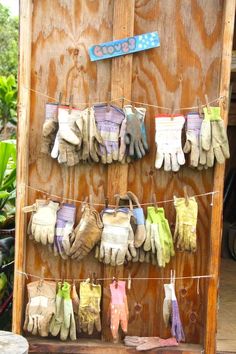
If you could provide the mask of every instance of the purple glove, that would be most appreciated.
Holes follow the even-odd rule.
[[[172,299],[172,319],[171,334],[176,338],[177,342],[184,341],[185,341],[185,337],[181,321],[179,311],[178,302],[177,304],[177,299],[173,299],[173,296]]]
[[[63,204],[62,206],[57,213],[56,230],[56,232],[54,242],[54,254],[56,255],[60,254],[60,255],[63,259],[67,259],[69,254],[70,254],[70,235],[72,232],[75,220],[76,213],[76,209],[74,205],[70,204]]]
[[[102,138],[105,146],[100,145],[100,151],[102,163],[112,163],[112,161],[118,161],[119,155],[119,139],[120,127],[122,122],[124,118],[124,114],[122,110],[114,106],[110,106],[109,112],[106,105],[98,105],[94,107],[96,124]]]
[[[192,167],[196,167],[199,165],[200,155],[200,132],[202,123],[202,119],[200,117],[198,113],[189,113],[186,118],[187,123],[186,126],[187,126],[186,135],[187,140],[183,149],[184,153],[190,153],[190,166]]]

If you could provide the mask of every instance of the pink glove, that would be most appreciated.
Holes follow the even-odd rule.
[[[117,342],[118,338],[118,334],[119,324],[120,324],[123,331],[127,333],[128,320],[128,316],[129,314],[126,294],[125,287],[125,281],[118,281],[118,283],[114,282],[110,285],[111,298],[110,309],[111,320],[110,325],[111,331],[115,342]]]

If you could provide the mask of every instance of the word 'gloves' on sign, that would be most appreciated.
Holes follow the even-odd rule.
[[[98,45],[95,45],[89,48],[89,53],[91,61],[96,61],[124,55],[158,47],[160,46],[160,42],[159,37],[157,32],[152,32],[140,35],[110,42],[103,43]]]

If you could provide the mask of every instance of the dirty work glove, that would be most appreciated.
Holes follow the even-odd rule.
[[[49,329],[50,333],[54,336],[57,336],[60,332],[64,316],[63,311],[63,301],[62,288],[62,284],[60,281],[58,284],[58,288],[56,296],[56,300],[55,312],[51,320]]]
[[[103,212],[102,218],[104,227],[102,234],[100,248],[100,257],[105,264],[109,264],[113,266],[120,265],[124,264],[125,257],[128,252],[128,241],[130,229],[130,210],[127,208],[110,209],[106,208]]]
[[[43,337],[47,337],[49,333],[49,325],[52,317],[55,312],[56,282],[44,281],[36,281],[27,284],[27,286],[29,301],[27,305],[27,314],[24,325],[24,330],[26,330],[34,335],[38,334]]]
[[[183,149],[184,153],[190,153],[190,166],[192,167],[196,167],[199,165],[200,153],[200,132],[202,121],[198,113],[189,113],[186,118],[186,141]]]
[[[177,342],[185,341],[185,337],[181,321],[180,317],[178,304],[177,299],[175,293],[174,285],[175,284],[171,283],[169,285],[168,283],[171,292],[172,294],[172,304],[171,323],[171,332],[172,336],[176,338]]]
[[[119,144],[120,142],[119,151],[119,159],[118,157],[119,162],[125,163],[126,153],[126,149],[125,136],[126,132],[127,120],[125,116],[121,124],[119,136]]]
[[[95,117],[94,107],[91,107],[89,110],[89,151],[91,159],[95,162],[99,162],[101,154],[101,151],[100,146],[103,146],[104,150],[105,148],[105,147],[103,139],[101,136],[100,132],[99,132],[96,124]]]
[[[95,285],[88,282],[81,282],[80,285],[80,293],[79,316],[79,324],[80,330],[90,335],[93,333],[94,325],[96,329],[99,333],[101,330],[100,307],[101,295],[101,287],[99,284]]]
[[[110,327],[114,341],[115,342],[119,341],[118,340],[118,334],[119,326],[120,324],[122,329],[126,334],[128,327],[128,320],[129,314],[126,294],[125,287],[125,281],[118,281],[117,283],[113,282],[110,286],[111,297],[110,310]]]
[[[185,199],[186,198],[178,198],[174,197],[174,203],[176,211],[176,222],[174,236],[174,240],[177,244],[177,248],[183,251],[188,251],[195,252],[197,247],[196,240],[196,230],[198,210],[198,205],[194,197],[188,198],[188,206]]]
[[[93,207],[86,204],[83,209],[81,219],[78,225],[73,232],[71,237],[72,243],[70,251],[70,255],[72,259],[76,259],[77,261],[81,261],[92,249],[96,244],[100,241],[102,233],[103,225],[99,214]]]
[[[82,142],[81,146],[79,150],[79,159],[83,161],[88,161],[89,159],[89,118],[90,120],[89,108],[86,108],[88,109],[84,109],[81,113],[82,121],[82,131],[81,129],[82,135]]]
[[[55,229],[57,214],[56,214],[59,207],[59,203],[49,201],[49,203],[45,200],[36,200],[36,203],[31,206],[24,207],[23,210],[25,212],[33,212],[31,218],[29,232],[31,236],[36,242],[40,242],[44,245],[49,244],[53,244],[54,240],[55,233]]]
[[[83,121],[81,111],[77,109],[72,109],[70,114],[68,107],[60,106],[58,109],[58,116],[59,128],[51,154],[51,158],[57,158],[59,163],[67,164],[69,166],[73,166],[79,162],[79,157],[78,152],[82,142],[82,137]]]
[[[163,316],[164,322],[166,327],[170,326],[171,322],[172,303],[172,292],[169,286],[171,284],[164,284],[164,288],[165,296],[163,303]]]
[[[221,117],[220,112],[220,107],[211,107],[208,109],[209,108],[204,108],[204,114],[206,118],[210,120],[211,128],[211,143],[213,150],[213,152],[217,162],[221,164],[225,162],[225,159],[227,159],[230,157],[228,140],[226,130],[224,124],[224,122]]]
[[[135,108],[133,109],[131,105],[124,106],[124,110],[127,121],[125,140],[127,147],[128,152],[127,152],[130,157],[139,159],[143,157],[148,149],[144,121],[145,113],[145,109],[141,109]]]
[[[106,105],[94,105],[95,118],[98,130],[103,140],[105,146],[100,145],[100,149],[101,159],[102,163],[111,163],[114,161],[118,161],[119,155],[119,134],[121,125],[124,118],[124,114],[122,110],[112,105],[109,108],[109,112]]]
[[[128,197],[132,200],[132,202],[136,204],[138,206],[133,208],[133,214],[135,218],[136,222],[136,229],[134,235],[134,246],[137,248],[139,248],[144,242],[146,238],[146,234],[145,221],[144,213],[142,208],[136,195],[133,193],[129,191],[127,193]]]
[[[54,241],[54,254],[56,255],[60,254],[60,255],[63,259],[67,259],[70,254],[70,236],[73,230],[74,222],[75,222],[76,210],[75,206],[71,204],[63,204],[57,213],[56,229]]]
[[[49,154],[50,156],[53,147],[56,136],[58,129],[58,104],[50,103],[46,103],[45,110],[45,121],[43,125],[42,136],[41,152],[45,154]]]
[[[179,170],[181,165],[185,165],[185,159],[182,148],[181,139],[182,129],[185,121],[184,117],[180,115],[172,117],[169,115],[160,115],[155,118],[155,129],[156,131],[155,136],[155,140],[157,148],[155,167],[160,170],[164,162],[164,171],[173,171],[175,172]]]
[[[63,341],[67,340],[68,336],[70,337],[70,340],[76,340],[76,329],[74,315],[71,297],[70,298],[70,293],[71,287],[69,283],[65,282],[64,283],[62,287],[63,307],[63,320],[60,333],[60,339]]]

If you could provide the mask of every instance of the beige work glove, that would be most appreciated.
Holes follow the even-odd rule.
[[[94,332],[94,326],[99,333],[101,330],[100,307],[101,297],[101,287],[99,284],[95,285],[88,282],[80,282],[80,292],[79,315],[79,326],[80,330],[90,335]]]
[[[34,335],[39,335],[43,337],[47,337],[49,333],[49,325],[52,317],[55,312],[56,284],[55,282],[47,281],[37,281],[26,284],[27,286],[29,301],[27,305],[26,313],[26,317],[24,325],[24,330],[26,330]]]
[[[104,143],[104,142],[99,131],[98,130],[96,125],[94,108],[92,106],[89,110],[89,151],[91,159],[95,162],[99,162],[101,154],[100,152],[100,148],[101,144],[103,147]]]
[[[72,233],[71,238],[72,246],[71,244],[70,254],[71,258],[80,261],[91,251],[96,244],[100,241],[102,233],[103,225],[99,214],[93,207],[86,204],[82,213],[81,219],[78,225]]]
[[[31,206],[24,207],[23,210],[25,212],[33,212],[32,215],[28,232],[30,233],[30,237],[36,241],[41,243],[44,245],[53,244],[55,235],[55,228],[57,216],[57,211],[59,208],[59,203],[49,201],[49,203],[45,200],[36,200],[36,203]]]
[[[50,155],[53,147],[57,132],[59,127],[58,124],[58,104],[50,103],[46,103],[45,110],[45,121],[43,125],[42,136],[41,151],[42,153]]]
[[[174,197],[174,203],[176,211],[176,222],[174,236],[174,240],[177,244],[177,248],[182,251],[188,251],[195,252],[197,247],[196,236],[197,217],[198,213],[198,205],[194,197],[188,198],[188,206],[185,198],[178,198]]]

